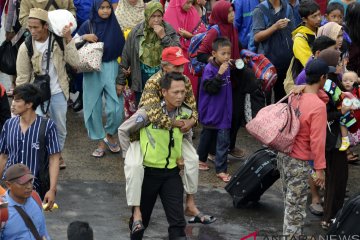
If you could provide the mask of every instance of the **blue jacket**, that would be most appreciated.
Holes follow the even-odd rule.
[[[242,45],[242,47],[247,48],[251,30],[252,20],[252,12],[259,3],[259,0],[234,0],[235,12],[235,19],[234,24],[238,31],[238,38]]]

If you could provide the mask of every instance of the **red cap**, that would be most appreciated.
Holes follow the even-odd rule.
[[[29,169],[26,165],[22,164],[16,164],[11,166],[10,166],[5,173],[5,180],[8,181],[14,181],[20,184],[24,184],[31,180],[32,179],[34,179],[34,177]]]
[[[189,62],[189,60],[188,59],[184,57],[182,49],[179,47],[166,47],[162,52],[162,61],[165,61],[170,63],[176,66],[182,65]]]

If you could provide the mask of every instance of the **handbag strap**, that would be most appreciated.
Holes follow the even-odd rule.
[[[26,225],[29,229],[35,238],[37,240],[42,240],[42,239],[33,222],[26,212],[19,206],[17,206],[15,205],[14,207],[20,215],[24,221]]]

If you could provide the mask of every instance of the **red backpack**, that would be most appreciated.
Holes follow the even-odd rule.
[[[257,54],[248,50],[244,49],[240,52],[241,57],[249,59],[248,64],[249,67],[254,71],[256,78],[262,80],[262,90],[264,91],[268,91],[272,89],[277,80],[277,72],[275,66],[271,63],[269,59],[267,58],[262,54]]]

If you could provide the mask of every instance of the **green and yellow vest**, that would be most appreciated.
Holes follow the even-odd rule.
[[[182,144],[183,134],[179,128],[173,128],[169,130],[165,129],[161,129],[152,123],[145,127],[140,130],[140,141],[141,149],[143,156],[143,165],[147,167],[158,168],[164,169],[162,168],[172,169],[177,167],[176,160],[182,156]],[[179,114],[175,119],[189,119],[191,116],[191,110],[186,106],[179,108]]]

